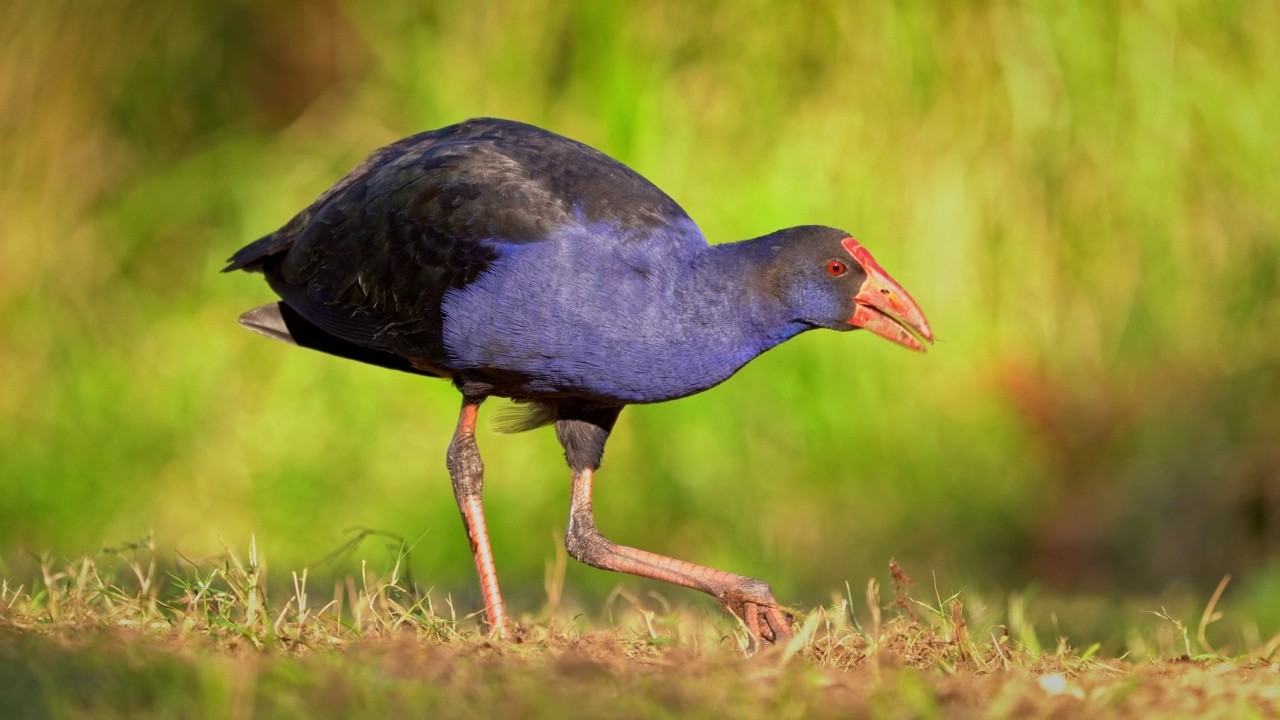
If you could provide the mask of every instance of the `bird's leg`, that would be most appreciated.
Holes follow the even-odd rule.
[[[447,463],[455,495],[469,538],[485,605],[486,617],[490,630],[505,638],[510,631],[498,583],[497,574],[482,507],[483,465],[474,437],[479,405],[484,398],[464,397],[458,423],[447,453]]]
[[[748,628],[749,636],[748,653],[754,652],[761,642],[774,643],[790,635],[792,618],[777,602],[769,586],[764,582],[613,543],[604,537],[595,526],[592,508],[593,476],[600,465],[606,441],[621,408],[581,408],[562,404],[557,407],[556,435],[565,450],[566,459],[573,470],[573,484],[570,514],[566,537],[566,547],[571,557],[594,567],[665,581],[707,593],[715,597]]]
[[[595,526],[592,509],[592,491],[594,468],[587,467],[574,469],[572,496],[569,523],[566,535],[566,548],[572,557],[591,566],[664,581],[701,591],[716,597],[727,610],[743,621],[749,632],[748,653],[754,653],[760,642],[775,643],[791,635],[792,616],[778,604],[768,584],[761,581],[641,550],[615,544],[605,538]]]
[[[564,455],[573,470],[573,493],[564,544],[573,559],[598,568],[672,583],[710,594],[745,624],[750,636],[748,652],[755,652],[760,642],[775,643],[791,634],[791,615],[779,605],[767,583],[650,552],[609,542],[595,527],[595,517],[591,511],[591,487],[604,452],[604,442],[613,426],[617,411],[596,418],[562,419],[556,422],[556,434],[564,448]]]

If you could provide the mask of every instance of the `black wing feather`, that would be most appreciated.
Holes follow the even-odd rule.
[[[528,125],[501,120],[479,119],[410,137],[380,149],[279,230],[237,251],[225,270],[261,271],[286,304],[312,325],[344,341],[409,358],[428,371],[442,374],[447,355],[443,346],[440,306],[445,294],[472,281],[500,255],[500,244],[538,242],[569,221],[604,222],[620,228],[658,229],[689,218],[665,193],[625,166],[584,145]]]

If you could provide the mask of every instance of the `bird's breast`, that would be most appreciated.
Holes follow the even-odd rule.
[[[450,367],[458,372],[485,373],[504,380],[495,393],[523,397],[583,397],[625,403],[656,402],[686,396],[719,384],[759,352],[735,337],[735,329],[686,288],[683,259],[615,248],[593,253],[554,247],[530,246],[506,254],[472,283],[447,295],[442,306],[444,343]]]

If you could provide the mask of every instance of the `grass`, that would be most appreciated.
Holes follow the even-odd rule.
[[[1162,626],[1148,641],[1165,652],[1147,657],[1103,657],[1096,643],[1080,648],[1062,637],[1043,647],[1018,597],[1001,623],[978,622],[960,594],[916,596],[911,579],[895,562],[890,567],[891,593],[872,578],[860,594],[849,590],[835,603],[799,614],[793,640],[745,659],[745,635],[732,619],[670,608],[664,600],[617,593],[622,602],[600,622],[556,606],[561,591],[552,572],[546,609],[522,620],[513,642],[500,642],[483,633],[477,620],[405,581],[397,562],[385,576],[347,576],[322,592],[309,583],[307,571],[291,573],[283,585],[270,583],[254,542],[244,558],[232,551],[200,562],[184,561],[185,573],[160,573],[154,548],[145,543],[67,562],[43,561],[38,579],[28,585],[6,579],[0,587],[0,705],[21,717],[344,717],[356,716],[549,717],[976,717],[1088,715],[1092,717],[1269,717],[1280,711],[1280,636],[1227,657],[1206,643],[1203,627],[1214,619],[1217,596],[1205,609],[1197,632],[1161,610]]]

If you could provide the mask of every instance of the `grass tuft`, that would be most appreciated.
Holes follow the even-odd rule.
[[[517,710],[516,718],[563,714],[566,708],[631,717],[710,712],[741,717],[927,717],[1091,712],[1102,718],[1137,714],[1271,716],[1280,711],[1280,672],[1275,639],[1232,658],[1210,650],[1194,656],[1189,628],[1162,609],[1158,614],[1177,629],[1185,654],[1139,660],[1102,657],[1097,642],[1080,651],[1061,636],[1052,648],[1040,647],[1023,597],[1011,597],[1003,624],[980,624],[960,593],[915,598],[910,577],[894,562],[890,568],[895,597],[886,601],[873,578],[857,608],[850,590],[834,604],[798,614],[794,639],[747,660],[740,655],[746,639],[731,618],[713,619],[619,588],[620,603],[601,628],[557,608],[520,623],[514,642],[497,642],[484,632],[476,615],[460,616],[450,598],[438,603],[403,578],[399,561],[384,576],[362,571],[333,582],[332,594],[316,591],[305,569],[273,584],[254,540],[244,557],[229,547],[217,558],[184,561],[184,573],[158,573],[154,543],[149,540],[66,562],[45,557],[33,582],[0,581],[0,703],[34,715],[223,715],[223,700],[256,717],[297,714],[335,718],[355,711],[400,712],[407,708],[438,708],[444,717]],[[1212,601],[1202,617],[1216,617]]]

